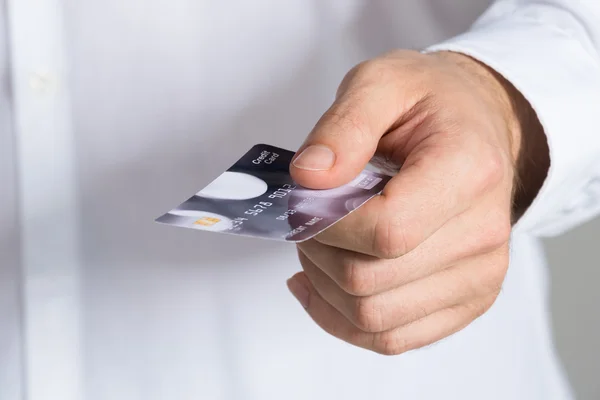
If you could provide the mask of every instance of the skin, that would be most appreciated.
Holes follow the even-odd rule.
[[[316,323],[328,333],[349,343],[386,355],[395,355],[433,343],[462,329],[489,309],[499,294],[509,263],[509,241],[512,225],[529,205],[544,181],[549,163],[545,137],[533,110],[517,90],[490,68],[464,55],[446,52],[427,54],[409,51],[397,51],[359,65],[350,71],[341,84],[334,103],[318,122],[298,152],[290,168],[293,178],[303,186],[319,189],[336,187],[351,181],[375,155],[387,164],[402,165],[402,169],[387,185],[382,194],[315,238],[298,245],[298,254],[303,270],[288,280],[288,287]],[[312,145],[316,144],[319,158],[299,155]]]

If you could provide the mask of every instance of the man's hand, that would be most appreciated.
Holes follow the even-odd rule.
[[[290,168],[294,179],[303,186],[319,189],[335,187],[351,181],[374,156],[388,164],[402,165],[401,171],[388,184],[381,194],[315,238],[299,245],[298,254],[304,270],[288,280],[288,286],[317,324],[331,334],[350,343],[385,354],[397,354],[435,342],[463,328],[491,307],[498,295],[508,267],[509,253],[508,243],[514,214],[521,211],[512,205],[516,198],[527,206],[541,185],[547,168],[547,154],[539,157],[540,173],[520,174],[522,153],[526,148],[539,149],[528,144],[522,135],[526,128],[544,140],[539,124],[529,106],[515,89],[487,67],[468,57],[453,53],[422,54],[402,50],[362,64],[352,70],[342,82],[335,102],[317,124],[297,154]],[[521,176],[527,181],[519,186]]]

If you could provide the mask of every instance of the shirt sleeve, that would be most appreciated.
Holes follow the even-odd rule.
[[[549,0],[545,1],[501,0],[495,2],[476,22],[468,32],[426,49],[426,52],[447,50],[463,53],[481,61],[501,74],[517,88],[529,102],[539,118],[547,138],[551,163],[547,177],[537,197],[515,227],[515,231],[524,231],[541,236],[557,235],[600,214],[600,105],[600,0]]]

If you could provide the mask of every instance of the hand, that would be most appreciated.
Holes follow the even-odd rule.
[[[443,52],[426,55],[407,51],[398,51],[358,65],[343,80],[334,103],[317,124],[298,152],[290,168],[293,178],[303,186],[320,189],[335,187],[351,181],[375,155],[386,164],[402,165],[400,172],[388,183],[382,194],[315,238],[297,246],[303,270],[288,281],[288,286],[316,323],[329,333],[347,342],[384,354],[397,354],[435,342],[463,328],[491,307],[500,291],[509,263],[509,238],[513,221],[537,193],[547,170],[547,151],[539,151],[545,144],[543,133],[531,108],[518,92],[491,69],[464,55]],[[532,156],[522,156],[534,148],[539,172],[531,173]]]

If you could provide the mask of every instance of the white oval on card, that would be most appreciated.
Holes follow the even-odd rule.
[[[261,179],[245,173],[227,171],[225,172],[199,192],[198,191],[197,196],[208,198],[226,200],[244,200],[258,197],[264,194],[268,189],[268,184]]]

